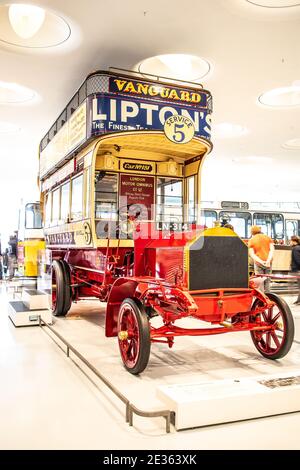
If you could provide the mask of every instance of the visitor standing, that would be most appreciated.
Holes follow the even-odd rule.
[[[297,279],[298,289],[298,295],[296,300],[293,304],[300,304],[300,237],[296,236],[292,236],[291,239],[290,243],[292,246],[292,252],[291,269],[292,273],[298,277]]]
[[[248,244],[249,249],[249,253],[254,262],[254,270],[255,274],[266,275],[270,275],[272,271],[272,262],[274,254],[274,244],[272,239],[266,235],[261,232],[261,227],[255,225],[251,227],[251,232],[252,236]],[[262,285],[260,289],[266,292],[270,292],[270,279],[268,276]]]

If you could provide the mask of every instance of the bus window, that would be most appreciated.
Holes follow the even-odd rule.
[[[51,221],[51,208],[52,194],[53,193],[49,192],[46,197],[45,208],[45,226],[49,226]]]
[[[282,214],[268,213],[254,213],[253,217],[253,221],[254,225],[260,226],[263,233],[264,233],[270,237],[275,240],[278,239],[283,239],[284,235],[284,220]]]
[[[182,180],[171,178],[165,178],[157,177],[157,202],[156,209],[157,211],[156,216],[158,222],[176,222],[183,223],[183,203],[182,184]]]
[[[71,220],[77,220],[82,219],[82,209],[83,203],[82,205],[83,195],[83,175],[80,175],[80,176],[73,179],[72,180],[71,206]]]
[[[278,218],[274,223],[274,238],[277,239],[283,239],[284,237],[284,223],[283,216],[280,216],[283,218]]]
[[[89,209],[90,211],[90,168],[87,168],[85,171],[85,192],[84,211],[84,217],[87,218],[88,218],[90,214]]]
[[[196,215],[195,194],[195,176],[192,176],[187,179],[188,199],[188,223],[196,223]]]
[[[25,211],[25,228],[28,229],[41,229],[42,227],[42,222],[40,209],[40,205],[37,203],[29,203],[31,204],[26,204]]]
[[[96,233],[98,238],[107,238],[109,229],[108,222],[113,220],[114,224],[111,224],[110,232],[110,236],[114,237],[115,231],[112,226],[116,227],[118,204],[118,195],[117,191],[118,185],[118,175],[113,173],[109,173],[97,171],[95,177],[95,209]]]
[[[202,225],[207,228],[213,228],[215,223],[217,219],[217,212],[212,210],[201,210],[200,221],[200,225]]]
[[[58,225],[60,208],[60,187],[59,189],[55,190],[52,195],[52,225]]]
[[[296,220],[286,220],[286,238],[288,242],[292,236],[298,236],[298,221]]]
[[[235,232],[242,238],[249,238],[250,236],[251,220],[251,214],[247,212],[235,212],[221,211],[219,215],[220,220],[224,219],[233,226]]]
[[[60,219],[62,223],[68,222],[69,216],[69,208],[70,188],[70,182],[68,182],[61,186],[61,204]]]

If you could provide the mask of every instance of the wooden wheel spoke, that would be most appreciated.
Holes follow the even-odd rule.
[[[271,331],[267,331],[266,334],[266,344],[267,350],[270,350],[271,348]]]
[[[275,332],[276,331],[272,331],[271,334],[272,337],[275,344],[276,344],[276,345],[278,349],[281,345],[281,342],[280,342],[278,337]]]
[[[266,311],[263,311],[262,314],[263,317],[265,322],[268,323],[268,317]]]
[[[275,317],[273,317],[272,322],[273,325],[281,316],[281,314],[279,311],[276,316],[275,314]]]
[[[131,312],[130,312],[127,317],[127,319],[128,325],[131,330],[134,330],[136,326],[136,325],[135,321]]]
[[[273,306],[268,309],[267,319],[268,323],[270,323],[272,319],[273,311]]]
[[[133,338],[131,342],[132,355],[134,359],[137,355],[138,350],[137,346],[137,342],[135,338]]]
[[[132,356],[131,352],[132,354],[133,344],[134,340],[132,338],[131,340],[127,342],[127,352],[126,350],[128,357],[131,357],[132,359]]]
[[[262,335],[261,336],[258,342],[259,342],[259,343],[264,350],[266,348],[266,344],[265,340]]]

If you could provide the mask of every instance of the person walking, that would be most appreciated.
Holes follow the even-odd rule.
[[[6,249],[2,256],[3,266],[3,271],[4,277],[5,279],[7,274],[9,262],[8,249],[7,247]]]
[[[249,254],[253,260],[254,264],[254,270],[255,274],[263,274],[267,275],[271,274],[272,270],[272,262],[274,254],[274,244],[272,239],[266,235],[261,232],[261,227],[255,225],[251,227],[251,233],[252,237],[248,243],[249,250]],[[266,292],[270,292],[270,278],[267,277],[261,285],[261,290]]]
[[[292,246],[292,255],[291,266],[291,270],[294,275],[298,276],[297,280],[298,288],[298,296],[294,304],[298,305],[299,303],[300,305],[300,237],[296,236],[292,236],[290,242]]]
[[[8,266],[9,276],[9,280],[12,280],[14,276],[14,273],[17,261],[17,238],[16,233],[15,231],[14,235],[10,235],[8,243],[9,247],[9,255]]]
[[[0,280],[4,279],[3,278],[4,269],[3,264],[3,260],[1,246],[1,233],[0,236]]]

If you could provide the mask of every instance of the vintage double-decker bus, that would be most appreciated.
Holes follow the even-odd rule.
[[[171,348],[175,336],[188,335],[218,334],[232,331],[250,331],[255,346],[264,356],[274,359],[284,356],[292,344],[294,327],[290,310],[283,300],[272,294],[265,295],[254,288],[248,280],[248,252],[246,244],[231,230],[219,227],[206,230],[200,227],[200,175],[205,156],[211,151],[210,126],[212,107],[212,95],[199,84],[166,80],[115,69],[93,73],[88,76],[40,143],[40,177],[41,197],[44,207],[44,227],[46,243],[52,254],[52,299],[54,315],[66,315],[73,301],[95,296],[106,303],[106,337],[117,336],[124,367],[133,374],[141,373],[148,364],[151,342],[164,342]],[[211,323],[209,328],[184,328],[173,325],[176,320],[189,316]],[[152,321],[154,317],[161,320],[161,324]]]

